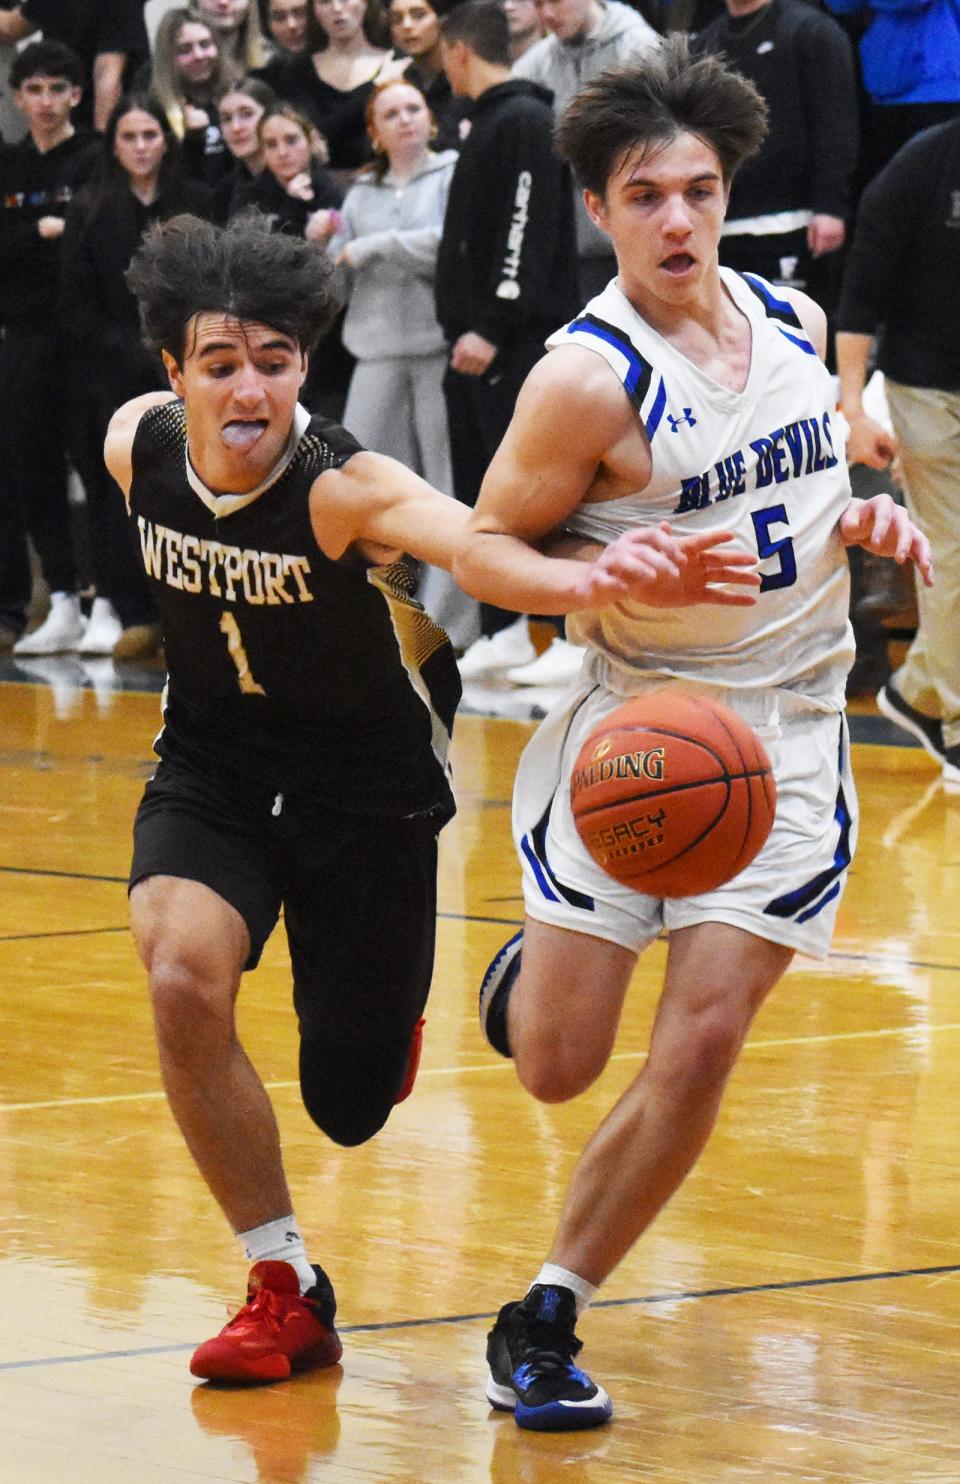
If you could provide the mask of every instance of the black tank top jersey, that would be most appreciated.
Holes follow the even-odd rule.
[[[445,757],[461,688],[450,641],[411,597],[412,575],[406,563],[371,568],[354,555],[333,562],[321,552],[312,531],[308,503],[312,483],[325,470],[342,466],[360,447],[337,423],[312,417],[285,472],[255,499],[218,518],[188,482],[185,416],[181,401],[150,409],[139,423],[133,446],[130,505],[149,582],[161,617],[168,668],[163,729],[154,747],[160,757],[284,792],[305,792],[343,810],[400,817],[421,813],[453,814]]]

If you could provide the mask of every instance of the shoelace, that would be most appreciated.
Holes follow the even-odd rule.
[[[542,1321],[534,1321],[524,1326],[524,1342],[520,1363],[547,1373],[566,1368],[582,1348],[582,1343],[575,1334],[568,1334]]]
[[[261,1288],[248,1298],[247,1303],[231,1322],[228,1328],[248,1328],[251,1324],[264,1320],[274,1328],[279,1330],[294,1305],[303,1301],[300,1297],[266,1288]]]

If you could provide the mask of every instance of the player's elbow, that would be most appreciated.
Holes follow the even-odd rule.
[[[482,549],[484,542],[476,533],[468,530],[461,537],[453,551],[450,569],[454,580],[464,593],[475,598],[483,598],[484,593]]]

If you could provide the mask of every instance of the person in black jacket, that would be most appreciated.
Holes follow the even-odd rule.
[[[483,475],[508,426],[521,385],[544,350],[544,339],[577,310],[576,249],[572,186],[568,167],[554,151],[552,97],[539,85],[510,77],[510,36],[503,8],[496,0],[472,0],[453,9],[442,22],[444,67],[455,95],[474,99],[470,132],[463,144],[452,180],[437,262],[436,291],[438,318],[452,351],[444,386],[450,430],[454,493],[467,506],[475,505]],[[535,658],[525,619],[488,605],[481,606],[481,637],[460,662],[463,677],[525,664]]]
[[[83,93],[74,118],[75,123],[102,129],[112,109],[137,68],[150,55],[142,0],[21,0],[0,10],[0,44],[20,41],[41,30],[44,39],[60,41],[78,55],[83,66]]]
[[[71,439],[70,390],[62,332],[57,315],[59,260],[67,206],[92,171],[98,146],[94,136],[75,129],[70,116],[80,97],[83,71],[79,57],[56,41],[29,43],[15,60],[10,78],[15,100],[29,124],[29,133],[21,143],[4,150],[0,166],[0,315],[5,331],[0,356],[0,438],[6,469],[0,500],[0,644],[7,646],[23,632],[31,586],[26,533],[31,534],[51,596],[51,615],[35,633],[17,640],[17,653],[47,654],[75,646],[83,634],[67,492],[66,446]]]
[[[723,53],[733,67],[756,85],[768,108],[768,133],[759,153],[745,163],[732,182],[729,210],[720,245],[720,262],[739,271],[754,271],[772,281],[809,291],[830,317],[836,304],[847,221],[851,213],[853,179],[858,157],[857,101],[853,53],[849,40],[838,23],[803,0],[726,0],[726,10],[693,39],[694,51]]]
[[[280,100],[261,76],[249,76],[233,85],[218,99],[217,108],[222,137],[233,160],[231,171],[218,182],[212,193],[212,220],[222,225],[250,204],[251,197],[256,193],[258,177],[263,173],[264,165],[259,129],[264,114]]]
[[[898,457],[907,509],[928,535],[936,564],[937,585],[931,590],[917,583],[918,629],[904,662],[876,697],[881,712],[920,742],[939,764],[945,786],[960,787],[960,489],[960,119],[924,131],[904,146],[870,184],[861,199],[838,311],[837,357],[843,411],[851,428],[846,457],[880,470]],[[881,331],[876,363],[883,374],[894,435],[866,414],[862,399],[874,334]]]
[[[324,246],[336,229],[338,219],[330,213],[342,204],[343,193],[321,161],[322,141],[309,120],[292,103],[277,101],[265,109],[258,127],[261,154],[264,168],[244,197],[245,204],[253,205],[269,218],[274,229],[306,237]]]
[[[103,466],[102,449],[109,421],[116,409],[129,398],[167,386],[162,364],[142,343],[137,304],[124,279],[147,225],[186,212],[205,216],[209,206],[208,191],[181,174],[178,143],[160,103],[148,96],[134,94],[121,100],[107,122],[97,174],[79,193],[67,213],[61,262],[61,323],[71,339],[78,395],[83,398],[83,433],[76,450],[87,495],[92,570],[96,592],[89,623],[77,651],[132,659],[153,652],[160,641],[155,612],[140,562],[135,559],[121,494]]]

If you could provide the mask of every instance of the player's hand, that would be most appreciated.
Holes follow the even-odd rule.
[[[653,607],[683,607],[703,603],[727,606],[752,606],[760,583],[756,555],[726,549],[734,534],[729,531],[676,536],[666,520],[658,526],[626,532],[609,545],[595,561],[587,565],[577,584],[576,593],[586,607],[595,607],[630,598]],[[728,584],[752,591],[730,591]]]
[[[900,565],[909,560],[915,563],[927,588],[933,586],[934,578],[930,543],[921,530],[913,523],[905,509],[897,504],[887,493],[868,500],[851,499],[839,522],[840,533],[846,545],[858,545],[877,555],[892,557]]]
[[[862,464],[878,469],[886,468],[899,452],[897,437],[865,413],[849,418],[850,433],[847,444],[846,455],[848,464]]]
[[[65,230],[65,219],[55,216],[48,215],[40,218],[37,222],[37,230],[42,239],[49,240],[59,238]]]

